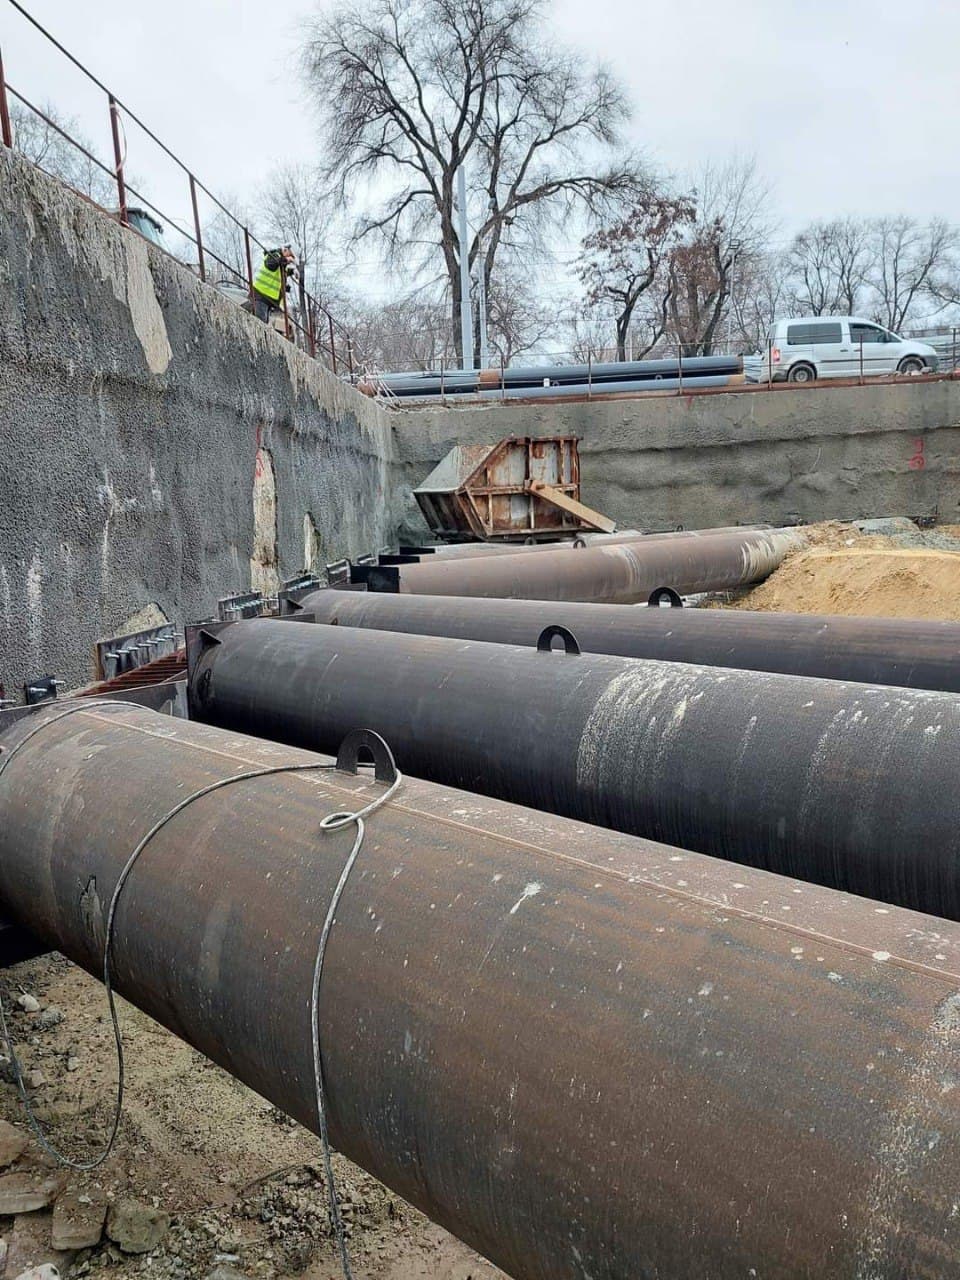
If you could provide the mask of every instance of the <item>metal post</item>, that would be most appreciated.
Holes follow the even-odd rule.
[[[335,347],[335,337],[332,317],[328,312],[328,320],[331,354],[332,369],[335,374],[337,371],[337,365]]]
[[[952,331],[952,370],[955,374],[957,370],[957,329],[955,326]]]
[[[678,334],[678,397],[683,395],[683,344]]]
[[[485,369],[489,362],[487,302],[485,278],[485,265],[482,257],[479,263],[478,286],[478,298],[480,341],[480,369]]]
[[[443,359],[441,356],[440,367],[440,392],[441,402],[445,405],[445,368]]]
[[[592,398],[592,349],[588,351],[588,398]]]
[[[298,265],[299,278],[298,285],[298,292],[301,321],[304,328],[308,351],[311,356],[315,357],[315,345],[313,339],[312,327],[310,323],[307,307],[307,298],[304,281],[305,267],[305,262],[301,259]]]
[[[348,332],[347,339],[348,368],[351,381],[354,379],[354,363],[352,343],[352,336]]]
[[[2,50],[0,50],[0,136],[5,147],[13,148],[13,136],[12,125],[8,107],[5,78],[2,55]]]
[[[287,292],[286,264],[285,263],[281,271],[281,299],[284,322],[284,336],[289,342],[291,339],[291,328],[288,309]]]
[[[247,267],[247,280],[251,303],[252,304],[254,300],[252,259],[250,237],[248,229],[243,227],[244,236],[246,261]]]
[[[201,225],[199,216],[196,184],[193,174],[188,173],[189,181],[198,256],[199,274],[201,281],[205,281],[206,277],[202,237]]]
[[[768,338],[768,390],[772,388],[772,343]]]
[[[124,225],[128,225],[126,191],[123,173],[123,156],[120,143],[119,108],[112,94],[108,96],[115,163],[115,170],[118,192],[120,221]]]
[[[500,367],[501,377],[500,381],[501,395],[501,399],[505,401],[505,363],[503,355],[501,351],[500,358]]]
[[[861,335],[859,342],[859,381],[861,385],[863,381],[863,338]]]
[[[460,301],[461,325],[462,369],[468,370],[473,368],[473,337],[467,220],[466,213],[466,190],[465,169],[461,163],[457,173],[458,193],[458,232],[459,244],[461,297]]]

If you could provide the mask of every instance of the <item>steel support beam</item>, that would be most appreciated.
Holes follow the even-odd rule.
[[[354,726],[372,727],[390,742],[402,770],[504,799],[955,919],[960,918],[960,789],[956,785],[956,762],[960,755],[960,699],[955,695],[601,655],[546,652],[511,646],[272,620],[227,624],[210,640],[194,634],[189,645],[191,714],[222,727],[331,751]]]
[[[712,609],[660,610],[617,605],[409,595],[365,592],[348,594],[327,589],[315,591],[286,606],[288,615],[344,626],[535,647],[544,628],[556,623],[572,631],[582,651],[897,686],[960,692],[960,622],[770,613]]]
[[[329,940],[318,1007],[332,1139],[339,1149],[518,1280],[744,1279],[849,1280],[853,1276],[953,1280],[960,1247],[960,1111],[954,1086],[960,1038],[960,927],[760,873],[408,779],[394,801],[374,815]],[[116,921],[114,975],[125,997],[302,1123],[315,1127],[309,1001],[318,934],[353,832],[319,833],[322,815],[359,806],[379,789],[370,779],[314,773],[245,780],[206,795],[164,827],[145,850],[122,894]],[[316,761],[318,757],[121,706],[86,710],[44,727],[0,775],[0,902],[91,973],[101,970],[104,911],[126,858],[154,823],[196,790],[250,768]],[[54,711],[45,710],[9,730],[6,745]]]
[[[642,538],[631,542],[558,549],[528,555],[484,556],[463,560],[434,556],[418,564],[373,567],[367,577],[368,590],[420,594],[629,603],[647,599],[655,588],[670,587],[682,594],[727,589],[762,579],[775,569],[787,551],[802,543],[802,535],[793,530],[748,530],[695,537]]]

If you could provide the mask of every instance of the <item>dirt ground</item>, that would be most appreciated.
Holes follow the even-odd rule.
[[[101,1191],[113,1200],[129,1197],[169,1214],[172,1221],[157,1250],[142,1256],[124,1255],[109,1239],[72,1257],[50,1251],[50,1210],[0,1219],[0,1238],[9,1248],[1,1280],[15,1280],[27,1266],[53,1261],[65,1278],[102,1274],[117,1278],[150,1276],[158,1280],[240,1276],[270,1280],[339,1280],[341,1273],[328,1226],[320,1141],[132,1007],[123,1003],[122,1016],[127,1063],[127,1098],[118,1147],[107,1163],[91,1174],[70,1175],[66,1185],[92,1196]],[[39,1114],[54,1141],[76,1158],[87,1159],[102,1145],[114,1098],[115,1051],[103,987],[58,955],[25,963],[0,973],[0,992],[7,1010],[21,992],[37,997],[40,1011],[9,1013],[14,1041],[25,1072],[40,1071],[46,1081],[33,1094]],[[337,1187],[349,1226],[354,1277],[361,1280],[498,1280],[499,1272],[342,1157],[335,1157]],[[0,1118],[24,1127],[23,1109],[8,1072],[0,1087]],[[34,1170],[39,1181],[53,1166],[34,1142],[13,1169]]]
[[[960,621],[960,526],[942,526],[930,533],[905,531],[893,536],[860,533],[851,525],[825,524],[809,528],[807,547],[791,554],[769,578],[730,603],[735,607],[753,610],[952,620]]]

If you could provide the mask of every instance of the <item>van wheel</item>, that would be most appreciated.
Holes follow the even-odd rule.
[[[816,374],[815,370],[811,365],[805,364],[797,364],[790,369],[788,375],[788,381],[796,383],[809,383],[815,380]]]
[[[898,366],[898,374],[915,375],[923,373],[925,367],[923,361],[917,357],[907,357],[902,360]]]

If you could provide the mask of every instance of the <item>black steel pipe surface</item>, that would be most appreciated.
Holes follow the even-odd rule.
[[[569,629],[586,652],[761,671],[960,693],[960,623],[946,621],[754,612],[729,609],[666,609],[602,604],[365,593],[345,594],[324,588],[302,597],[292,610],[319,623],[535,647],[544,628],[555,623]]]
[[[745,1280],[955,1280],[960,1241],[960,1089],[960,927],[839,894],[407,778],[392,802],[374,814],[329,939],[318,1006],[332,1141],[343,1152],[519,1280]],[[309,999],[319,931],[354,832],[320,833],[318,821],[330,811],[357,808],[382,790],[369,778],[313,773],[243,780],[203,796],[160,830],[137,862],[119,902],[113,955],[117,988],[143,1010],[305,1125],[315,1129]],[[104,912],[127,856],[156,822],[196,791],[248,769],[320,761],[318,757],[139,709],[88,707],[42,729],[0,774],[0,905],[93,974],[101,972]],[[0,739],[10,749],[40,720],[21,722]]]
[[[787,552],[802,544],[803,535],[794,530],[752,530],[691,536],[644,537],[610,545],[591,543],[581,548],[541,549],[539,553],[486,556],[471,558],[429,557],[416,564],[371,567],[366,576],[368,590],[417,594],[583,601],[602,603],[631,603],[647,599],[655,588],[670,587],[682,594],[728,589],[764,579],[778,566]]]
[[[331,752],[355,725],[375,729],[390,743],[404,772],[608,827],[955,919],[960,918],[960,791],[955,782],[960,749],[960,697],[950,694],[592,654],[571,655],[497,644],[264,619],[224,625],[210,643],[191,637],[190,714],[227,728]]]

